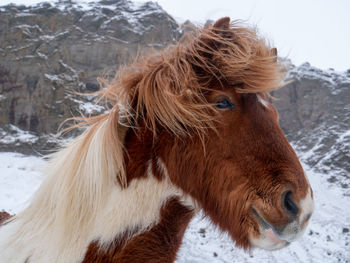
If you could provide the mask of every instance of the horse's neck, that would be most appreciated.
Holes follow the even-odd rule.
[[[156,260],[158,262],[172,262],[175,260],[177,251],[180,246],[184,232],[194,213],[192,200],[184,195],[181,190],[170,183],[168,176],[167,166],[163,161],[162,155],[164,152],[163,145],[154,145],[155,141],[151,132],[146,129],[139,131],[138,137],[133,130],[129,130],[125,139],[125,164],[128,186],[126,190],[134,185],[139,185],[139,192],[133,191],[134,197],[137,201],[133,203],[130,200],[126,203],[137,209],[132,217],[127,208],[126,210],[127,214],[123,220],[132,222],[136,218],[142,219],[138,223],[134,222],[134,227],[125,229],[122,235],[117,235],[112,242],[101,242],[101,239],[90,244],[86,253],[83,263],[98,262],[152,262]]]
[[[10,223],[0,228],[0,250],[2,254],[0,262],[24,262],[29,258],[31,262],[77,262],[83,258],[87,248],[92,241],[97,241],[100,246],[105,247],[129,230],[132,236],[140,234],[158,224],[161,219],[161,209],[168,200],[174,197],[184,198],[183,192],[170,183],[165,165],[159,156],[156,156],[150,147],[150,137],[142,142],[131,135],[125,144],[129,158],[126,163],[127,187],[123,189],[116,181],[117,167],[112,163],[110,146],[105,140],[105,125],[97,128],[88,139],[86,134],[58,154],[52,161],[47,178],[35,196],[32,204]]]
[[[131,238],[129,236],[130,233],[126,232],[123,236],[117,238],[102,250],[98,242],[94,242],[90,244],[82,263],[103,262],[110,262],[127,263],[131,262],[135,263],[152,262],[174,262],[186,228],[194,214],[193,210],[183,205],[181,201],[177,198],[171,198],[163,206],[160,212],[160,221],[150,229],[136,235]]]

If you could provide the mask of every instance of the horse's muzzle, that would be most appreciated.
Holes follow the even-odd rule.
[[[252,207],[251,209],[253,214],[259,225],[260,231],[260,237],[250,237],[250,241],[252,246],[261,248],[269,250],[274,250],[282,248],[288,245],[292,242],[298,239],[302,236],[306,229],[309,220],[312,214],[314,208],[314,204],[313,199],[311,195],[311,189],[309,189],[308,193],[305,199],[301,200],[298,204],[291,198],[290,192],[286,192],[282,198],[282,205],[287,213],[291,219],[285,226],[281,227],[276,227],[271,224],[261,216],[257,210]]]

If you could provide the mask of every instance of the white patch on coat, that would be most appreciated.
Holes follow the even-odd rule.
[[[308,192],[305,198],[306,199],[301,200],[299,205],[301,210],[301,213],[299,217],[299,222],[302,223],[303,223],[304,220],[313,213],[314,209],[314,201],[311,195],[311,190],[309,186]]]
[[[196,212],[199,212],[200,208],[199,204],[189,195],[182,192],[182,190],[179,189],[179,191],[181,191],[180,198],[180,202],[185,206],[190,209],[192,209]],[[158,167],[165,178],[169,178],[168,171],[163,161],[158,157],[157,159],[157,163]]]
[[[47,177],[35,195],[29,207],[19,214],[9,223],[0,227],[0,263],[45,263],[49,262],[62,263],[78,262],[82,260],[89,244],[95,240],[99,240],[101,245],[108,244],[117,236],[126,230],[136,228],[143,232],[150,228],[160,220],[160,209],[169,198],[179,196],[181,200],[187,200],[180,189],[176,187],[170,182],[165,165],[159,159],[158,163],[164,174],[163,180],[159,181],[152,175],[151,162],[147,166],[148,177],[135,179],[126,188],[122,188],[116,181],[116,175],[122,171],[124,162],[115,162],[112,153],[117,152],[117,158],[122,158],[122,146],[116,149],[110,149],[114,143],[106,140],[108,125],[106,120],[89,135],[87,131],[64,149],[56,154],[48,164],[46,171]]]
[[[268,108],[269,106],[269,102],[262,97],[261,95],[257,94],[258,101],[265,107]]]

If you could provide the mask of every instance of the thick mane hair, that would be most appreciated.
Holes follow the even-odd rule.
[[[190,36],[185,37],[176,45],[159,52],[140,58],[133,64],[120,70],[112,81],[101,80],[103,88],[97,93],[112,106],[108,113],[83,119],[79,126],[88,126],[85,132],[59,152],[52,155],[45,171],[46,179],[34,197],[29,207],[10,220],[12,226],[2,232],[11,248],[5,251],[5,255],[16,254],[16,249],[22,252],[18,256],[18,261],[26,262],[25,255],[33,255],[30,262],[45,262],[46,258],[40,261],[42,255],[50,255],[49,262],[65,262],[63,258],[82,258],[87,245],[86,240],[91,241],[103,233],[104,238],[111,240],[120,232],[136,227],[142,230],[150,227],[150,222],[117,222],[119,207],[111,209],[107,214],[114,220],[108,227],[101,222],[116,190],[129,187],[124,166],[124,137],[129,128],[137,130],[138,125],[143,124],[152,131],[155,138],[160,127],[177,136],[205,136],[207,130],[215,128],[217,110],[207,99],[210,86],[223,87],[231,87],[242,93],[266,93],[282,84],[283,68],[276,62],[277,54],[255,30],[240,26],[238,22],[230,23],[229,18],[223,18],[210,28],[198,29]],[[162,182],[155,181],[158,190],[150,194],[169,195],[172,190]],[[25,243],[34,244],[24,248]],[[0,249],[6,245],[2,244],[0,239]],[[55,248],[48,245],[55,244]]]
[[[209,83],[218,83],[215,85],[229,86],[241,93],[267,93],[283,85],[283,80],[285,69],[277,62],[277,50],[269,46],[264,39],[259,37],[256,29],[241,25],[239,21],[230,22],[230,18],[222,18],[213,27],[205,28],[196,28],[182,38],[177,45],[171,46],[164,50],[140,57],[132,64],[119,70],[111,82],[99,78],[102,88],[94,95],[99,95],[101,100],[105,99],[108,105],[112,105],[112,109],[108,113],[88,118],[73,118],[82,122],[72,127],[90,125],[94,129],[101,123],[106,122],[108,142],[115,141],[116,148],[111,149],[115,156],[120,156],[122,149],[116,145],[124,143],[119,138],[118,132],[122,132],[122,139],[125,134],[127,127],[137,127],[137,121],[141,119],[152,131],[154,136],[157,137],[157,124],[176,135],[190,135],[194,133],[200,136],[204,136],[207,129],[214,129],[217,111],[213,104],[208,103],[205,95],[211,90],[207,88]],[[122,171],[118,174],[118,180],[123,186],[126,181]],[[116,166],[121,168],[122,164]]]
[[[207,128],[213,128],[216,110],[211,104],[207,102],[206,95],[209,91],[207,87],[211,84],[235,88],[237,92],[246,93],[267,93],[271,90],[282,85],[281,81],[285,73],[280,64],[276,63],[277,57],[276,49],[270,48],[264,39],[259,37],[256,30],[245,26],[241,26],[239,22],[230,22],[229,18],[222,18],[213,27],[201,29],[197,28],[189,34],[182,38],[177,45],[169,47],[165,50],[139,58],[135,63],[118,71],[114,79],[110,83],[102,80],[102,85],[108,87],[97,92],[114,105],[123,105],[125,109],[129,109],[131,114],[123,114],[137,120],[142,119],[155,135],[157,134],[156,128],[157,124],[177,135],[187,135],[194,130],[198,134],[203,134]],[[94,122],[94,119],[88,119],[87,124]]]

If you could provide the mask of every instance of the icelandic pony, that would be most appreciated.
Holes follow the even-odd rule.
[[[199,30],[198,34],[159,53],[144,58],[120,72],[112,83],[107,83],[108,88],[100,91],[112,107],[108,113],[86,119],[84,123],[89,125],[85,132],[74,141],[51,157],[46,170],[46,178],[28,207],[22,212],[5,222],[0,229],[0,262],[26,263],[121,262],[173,262],[188,224],[199,208],[223,231],[228,232],[237,245],[246,249],[257,247],[273,250],[284,247],[301,236],[313,211],[313,196],[311,188],[297,157],[278,124],[278,114],[268,100],[268,91],[281,85],[282,69],[278,63],[276,49],[272,49],[253,30],[230,22],[230,18],[222,18],[209,28]]]

